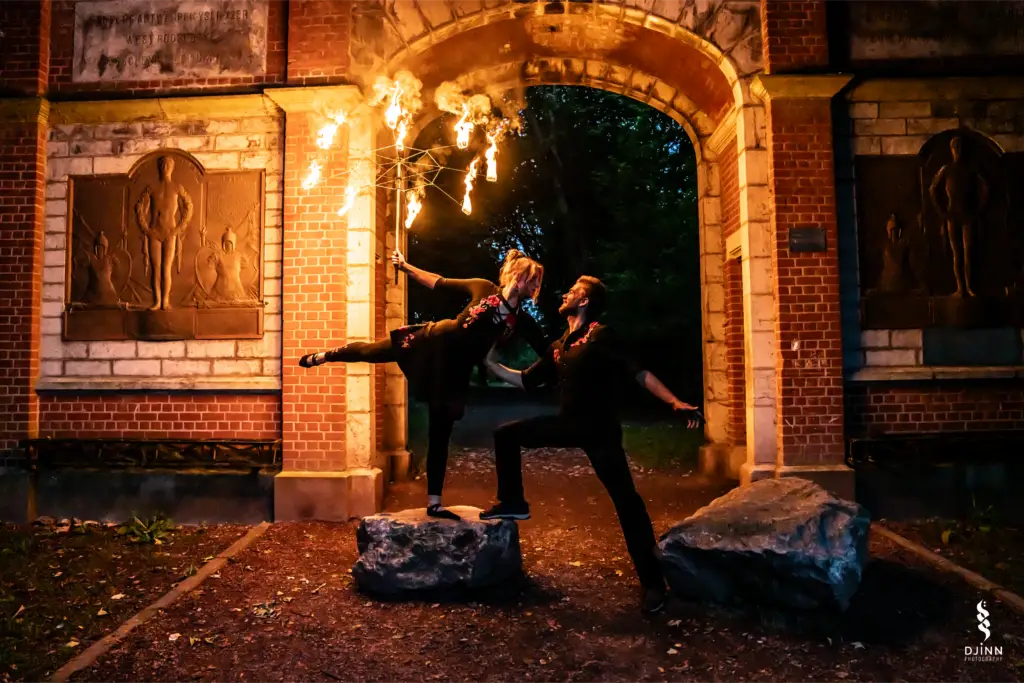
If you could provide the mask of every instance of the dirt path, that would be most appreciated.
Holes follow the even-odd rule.
[[[525,480],[535,517],[520,527],[528,579],[519,593],[494,594],[475,603],[378,602],[354,591],[348,571],[356,557],[353,524],[278,524],[201,589],[146,625],[75,680],[374,680],[564,680],[568,681],[695,680],[1020,680],[1024,646],[1024,622],[1000,604],[989,602],[994,644],[1004,647],[1001,663],[965,663],[962,648],[979,643],[974,605],[983,597],[956,577],[937,573],[878,539],[857,600],[847,615],[796,618],[765,611],[744,611],[673,601],[665,614],[646,620],[636,610],[636,582],[609,502],[578,452],[529,453]],[[719,492],[714,485],[683,473],[642,473],[636,478],[659,532]],[[455,455],[448,488],[450,502],[482,505],[490,500],[494,480],[489,452],[471,451]],[[423,503],[423,481],[406,484],[387,500],[390,509]]]

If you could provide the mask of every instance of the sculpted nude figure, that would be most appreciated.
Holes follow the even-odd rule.
[[[172,180],[174,165],[173,159],[165,156],[158,160],[160,181],[155,188],[146,187],[135,208],[137,220],[145,238],[143,244],[147,272],[151,272],[155,303],[149,310],[169,310],[172,279],[171,266],[177,262],[177,273],[181,268],[181,248],[182,236],[193,214],[193,203],[186,189]]]
[[[929,189],[931,199],[943,220],[942,236],[948,238],[953,254],[953,265],[957,286],[955,296],[973,296],[971,267],[977,223],[987,203],[988,197],[988,184],[978,171],[962,158],[962,141],[960,137],[955,137],[949,142],[953,160],[938,171]],[[940,188],[944,197],[939,195]]]

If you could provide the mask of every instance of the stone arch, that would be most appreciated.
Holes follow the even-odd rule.
[[[408,70],[421,80],[424,108],[410,132],[414,138],[425,124],[440,114],[433,105],[434,91],[442,82],[459,82],[465,90],[492,94],[530,85],[580,85],[616,92],[648,104],[678,122],[689,134],[697,155],[702,292],[701,296],[707,435],[713,443],[728,441],[729,393],[726,356],[725,281],[726,242],[723,223],[723,182],[721,157],[731,155],[734,211],[741,226],[752,225],[765,232],[743,240],[743,252],[767,256],[767,158],[762,101],[751,94],[751,79],[762,70],[760,0],[696,3],[623,0],[616,2],[535,2],[437,3],[421,0],[397,0],[354,9],[351,48],[354,79],[368,87],[378,75]],[[744,255],[743,294],[748,301],[752,293],[773,294],[770,259],[747,262]],[[404,323],[405,291],[388,280],[387,328]],[[755,398],[774,395],[774,370],[765,366],[757,380],[764,396],[748,390],[745,398],[749,424]],[[389,376],[384,407],[386,416],[404,415],[404,406],[395,405],[401,376]],[[770,297],[760,297],[758,311],[746,304],[743,319],[769,325]],[[770,434],[746,439],[761,450],[758,461],[774,459],[774,428]],[[398,450],[405,439],[385,425],[384,450]],[[761,416],[759,425],[769,427],[775,414]],[[754,340],[745,342],[747,368]]]

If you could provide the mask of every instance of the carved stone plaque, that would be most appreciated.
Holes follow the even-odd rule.
[[[143,157],[126,176],[71,177],[68,199],[70,206],[64,339],[80,341],[120,340],[241,339],[260,338],[263,333],[263,244],[265,180],[263,170],[209,173],[189,154],[175,150],[162,150]]]
[[[865,329],[897,329],[939,327],[977,328],[1021,325],[1024,318],[1024,202],[1009,182],[1023,155],[1004,155],[988,138],[967,128],[942,132],[928,141],[917,156],[856,157],[855,163],[862,300],[862,322]]]
[[[137,81],[262,76],[266,72],[268,0],[106,0],[75,3],[73,82]]]

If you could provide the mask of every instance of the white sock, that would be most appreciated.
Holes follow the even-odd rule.
[[[431,507],[435,505],[440,506],[441,504],[441,496],[433,495],[428,495],[428,507]]]

